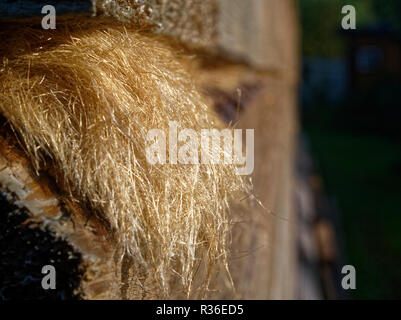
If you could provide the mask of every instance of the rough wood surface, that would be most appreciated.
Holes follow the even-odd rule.
[[[293,202],[294,173],[293,175],[295,142],[297,132],[296,95],[296,86],[276,77],[269,73],[254,71],[239,65],[223,65],[200,71],[200,87],[209,88],[210,102],[232,112],[222,113],[233,117],[225,120],[239,128],[255,130],[255,168],[251,177],[254,187],[254,198],[246,199],[250,208],[233,207],[231,211],[234,224],[229,265],[236,288],[235,294],[229,290],[229,285],[221,281],[216,288],[217,292],[211,295],[212,298],[272,299],[294,298],[297,290],[297,256],[295,230],[296,220]],[[217,91],[222,98],[215,98]]]
[[[248,94],[247,98],[240,97],[243,109],[238,119],[237,128],[255,128],[255,169],[252,176],[255,197],[260,203],[253,200],[251,210],[245,212],[233,207],[234,230],[231,248],[230,267],[236,288],[235,294],[229,289],[230,285],[222,280],[216,284],[216,292],[211,292],[209,298],[279,299],[295,297],[297,280],[293,200],[293,168],[295,140],[297,130],[296,105],[298,70],[297,46],[298,40],[298,29],[296,15],[296,2],[292,0],[147,0],[131,1],[130,10],[123,8],[124,0],[110,1],[98,0],[94,3],[98,14],[117,15],[125,14],[124,19],[138,19],[138,23],[146,22],[154,26],[155,32],[169,35],[195,49],[194,53],[201,49],[212,62],[216,54],[225,61],[224,65],[201,66],[198,73],[200,86],[211,101],[222,106],[235,103],[239,91]],[[129,261],[120,261],[115,265],[112,239],[107,239],[101,226],[93,218],[87,223],[87,212],[63,198],[72,218],[69,222],[61,226],[60,234],[68,234],[69,241],[85,255],[87,266],[85,278],[81,285],[85,297],[90,299],[105,298],[154,298],[153,294],[141,292],[140,285],[135,282],[137,276]],[[38,182],[34,174],[29,171],[29,163],[20,156],[14,156],[6,142],[1,142],[0,164],[6,168],[0,172],[2,190],[21,195],[19,199],[34,216],[40,215],[56,217],[60,211],[59,196],[50,189],[46,189],[47,182]],[[33,188],[27,194],[26,187]]]
[[[296,255],[294,233],[294,216],[292,208],[292,169],[294,138],[296,132],[294,92],[284,84],[278,81],[269,81],[264,90],[243,116],[239,125],[244,128],[255,128],[255,170],[253,176],[254,189],[255,195],[264,206],[255,205],[253,209],[244,215],[248,223],[242,225],[242,239],[233,245],[236,251],[245,253],[245,257],[232,263],[232,268],[237,263],[237,271],[233,271],[240,285],[238,289],[242,298],[252,299],[283,298],[290,298],[294,296],[296,271],[295,273]]]
[[[12,137],[5,135],[3,131],[0,137],[0,192],[6,195],[10,202],[18,207],[25,208],[30,216],[25,224],[35,228],[48,228],[51,233],[66,240],[78,252],[82,255],[82,268],[84,272],[79,288],[79,293],[83,298],[92,299],[119,298],[119,280],[116,276],[115,268],[113,264],[113,256],[112,239],[108,239],[108,233],[95,217],[88,217],[84,210],[75,204],[70,202],[55,191],[51,181],[43,172],[39,176],[31,170],[30,163],[20,150],[14,145],[15,141]],[[70,216],[67,220],[64,216],[65,212]]]
[[[254,69],[236,65],[220,67],[216,64],[203,73],[203,82],[209,86],[214,86],[227,93],[231,91],[231,97],[236,95],[241,104],[241,113],[233,122],[240,128],[255,128],[255,168],[252,178],[254,186],[254,194],[263,207],[254,201],[250,210],[246,212],[233,208],[235,223],[234,227],[230,267],[236,288],[236,295],[227,295],[228,291],[222,290],[218,298],[273,299],[287,299],[296,297],[298,280],[296,227],[297,223],[294,207],[294,190],[295,186],[294,171],[296,141],[298,127],[297,120],[298,45],[298,30],[295,1],[247,1],[248,7],[238,1],[230,1],[225,4],[233,10],[237,10],[237,15],[249,14],[247,19],[233,26],[231,41],[226,42],[234,48],[248,48],[242,52],[248,56],[248,60]],[[259,15],[260,20],[254,18],[254,24],[265,30],[263,33],[253,32],[249,22],[250,17]],[[250,97],[243,98],[237,89],[256,88]],[[248,37],[261,41],[254,40],[259,49],[252,46],[252,39],[240,40]],[[274,16],[269,21],[269,14]],[[268,72],[263,71],[267,65]],[[231,98],[232,103],[237,100]]]
[[[217,53],[226,58],[236,61],[243,61],[257,68],[279,71],[285,69],[296,68],[293,57],[294,53],[290,47],[296,40],[293,23],[296,22],[295,1],[291,0],[138,0],[134,1],[122,0],[93,0],[95,13],[99,15],[108,15],[116,17],[124,21],[131,21],[138,24],[151,26],[155,32],[171,36],[186,44],[196,48],[205,50],[211,53]]]

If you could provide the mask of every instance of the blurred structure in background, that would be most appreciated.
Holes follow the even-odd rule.
[[[342,33],[346,41],[347,77],[349,84],[347,92],[347,105],[354,114],[360,113],[358,116],[353,116],[353,122],[358,123],[361,127],[366,129],[380,132],[395,137],[400,135],[401,129],[399,122],[401,118],[401,33],[390,27],[385,24],[382,26],[372,26],[355,30],[350,30]]]
[[[401,48],[400,44],[401,26],[401,1],[395,0],[384,1],[376,0],[300,0],[299,4],[301,13],[303,69],[300,96],[303,130],[309,142],[316,170],[321,177],[321,185],[330,203],[331,219],[338,246],[344,248],[342,263],[354,265],[357,275],[357,289],[345,292],[352,298],[400,298],[401,276],[400,272],[401,244],[399,233],[401,226],[401,187],[399,181],[401,174],[401,125]],[[341,10],[344,5],[354,5],[356,12],[356,30],[341,30]]]

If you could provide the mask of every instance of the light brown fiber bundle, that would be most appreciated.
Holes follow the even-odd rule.
[[[39,21],[31,27],[14,25],[0,33],[2,45],[0,52],[0,112],[7,119],[38,172],[50,167],[60,188],[81,205],[88,205],[90,209],[105,220],[123,250],[121,255],[130,255],[139,267],[154,278],[158,289],[167,298],[175,282],[188,297],[195,288],[192,284],[197,276],[203,277],[198,288],[207,288],[214,266],[226,264],[227,242],[230,224],[228,201],[244,190],[244,184],[232,165],[150,165],[146,159],[146,133],[153,128],[168,130],[169,121],[178,121],[179,129],[191,128],[199,132],[203,128],[223,128],[219,120],[204,102],[193,83],[184,61],[166,41],[107,21],[99,20],[88,22],[78,19],[58,19],[57,30],[41,30]],[[203,275],[195,273],[202,262],[207,266]]]

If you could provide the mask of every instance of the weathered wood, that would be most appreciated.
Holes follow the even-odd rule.
[[[6,196],[11,203],[28,211],[29,217],[24,223],[31,228],[40,228],[57,238],[65,239],[82,257],[80,268],[83,272],[83,277],[79,280],[78,293],[82,298],[91,299],[111,299],[120,297],[119,292],[119,281],[116,270],[113,264],[113,239],[108,238],[108,233],[100,223],[76,204],[69,201],[54,189],[51,180],[43,172],[38,176],[31,169],[30,162],[14,143],[14,138],[3,133],[0,137],[0,192]],[[16,255],[21,248],[15,248]],[[48,261],[43,261],[43,265],[48,264]],[[65,218],[65,214],[70,217]]]
[[[255,168],[252,176],[254,199],[248,199],[249,208],[237,206],[231,209],[234,224],[229,265],[236,288],[235,294],[229,290],[229,285],[222,280],[216,288],[219,292],[211,296],[218,298],[269,299],[294,298],[296,294],[297,274],[297,258],[295,229],[296,219],[293,204],[293,196],[294,178],[293,174],[295,142],[297,130],[296,109],[296,87],[281,79],[274,78],[271,74],[256,72],[242,66],[214,66],[213,68],[201,71],[200,87],[215,88],[210,99],[235,112],[227,113],[235,116],[230,120],[238,128],[255,130]],[[223,101],[217,98],[215,92],[219,92],[224,97]],[[239,117],[235,114],[239,105]]]
[[[293,25],[296,20],[293,0],[154,0],[131,1],[123,0],[94,0],[94,12],[99,15],[110,15],[125,21],[131,21],[138,24],[151,26],[156,33],[168,35],[194,48],[205,50],[210,53],[217,53],[226,58],[235,61],[244,61],[257,68],[277,71],[296,67],[292,45],[296,44],[295,26]]]
[[[298,32],[295,3],[291,1],[265,1],[266,11],[260,15],[266,17],[269,11],[281,12],[281,16],[276,21],[276,29],[270,30],[272,36],[260,40],[261,51],[253,50],[251,44],[247,44],[249,50],[244,52],[252,55],[252,59],[256,59],[258,51],[262,60],[264,51],[267,65],[270,60],[278,67],[266,72],[254,71],[250,68],[237,65],[215,65],[202,73],[204,86],[214,86],[223,92],[230,93],[231,98],[237,94],[242,110],[239,118],[233,118],[237,128],[255,128],[255,168],[252,178],[255,196],[264,207],[251,200],[251,208],[248,212],[240,208],[233,208],[235,222],[231,250],[230,268],[236,288],[236,294],[232,295],[222,289],[218,298],[275,299],[295,298],[297,293],[297,277],[296,218],[293,201],[293,195],[295,186],[294,173],[294,165],[297,131],[297,121],[298,41]],[[241,39],[240,33],[253,37],[252,29],[243,29],[237,25],[231,33],[237,35],[232,37],[232,45],[241,47],[241,40],[236,44],[236,40]],[[258,88],[244,102],[237,90],[246,87]],[[238,4],[237,10],[249,10]],[[273,22],[261,19],[261,24]],[[255,67],[259,63],[250,63]],[[269,54],[269,47],[274,49]],[[280,52],[276,57],[273,52]]]
[[[242,108],[237,127],[247,129],[255,129],[255,169],[252,177],[256,201],[251,201],[251,210],[233,207],[234,228],[229,265],[237,291],[232,292],[226,278],[216,284],[216,292],[211,292],[209,298],[279,299],[295,297],[297,280],[296,259],[295,219],[292,201],[294,148],[297,130],[296,105],[298,70],[297,46],[298,40],[298,31],[296,15],[296,2],[292,0],[153,0],[131,1],[129,7],[121,7],[126,1],[110,1],[96,0],[95,5],[97,14],[110,15],[152,26],[154,32],[168,35],[189,46],[193,53],[203,53],[199,68],[194,74],[198,76],[198,84],[209,101],[236,110],[236,95]],[[87,222],[88,212],[48,187],[46,180],[40,181],[30,170],[29,161],[13,150],[12,144],[4,140],[1,144],[0,163],[5,169],[0,172],[2,191],[18,195],[18,201],[30,211],[33,218],[41,223],[50,219],[55,233],[67,236],[70,243],[82,253],[85,263],[85,276],[81,284],[83,296],[90,299],[103,298],[157,298],[157,294],[142,292],[129,261],[114,261],[113,240],[108,238],[104,226],[92,218]],[[59,226],[60,200],[71,214],[71,219]],[[203,60],[213,61],[215,65],[209,66]]]

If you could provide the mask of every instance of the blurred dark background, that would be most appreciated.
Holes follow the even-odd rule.
[[[353,265],[356,269],[357,279],[357,289],[350,292],[351,298],[401,298],[401,145],[401,0],[299,0],[302,29],[302,81],[300,95],[303,130],[309,142],[314,161],[323,180],[325,192],[335,203],[339,213],[340,237],[342,241],[344,263]],[[344,16],[341,12],[342,7],[349,4],[356,8],[356,30],[341,30],[341,21]]]
[[[24,0],[0,0],[0,18],[30,16],[34,15],[39,16],[44,5],[52,5],[55,7],[57,14],[69,13],[76,12],[90,12],[92,4],[90,0]]]

